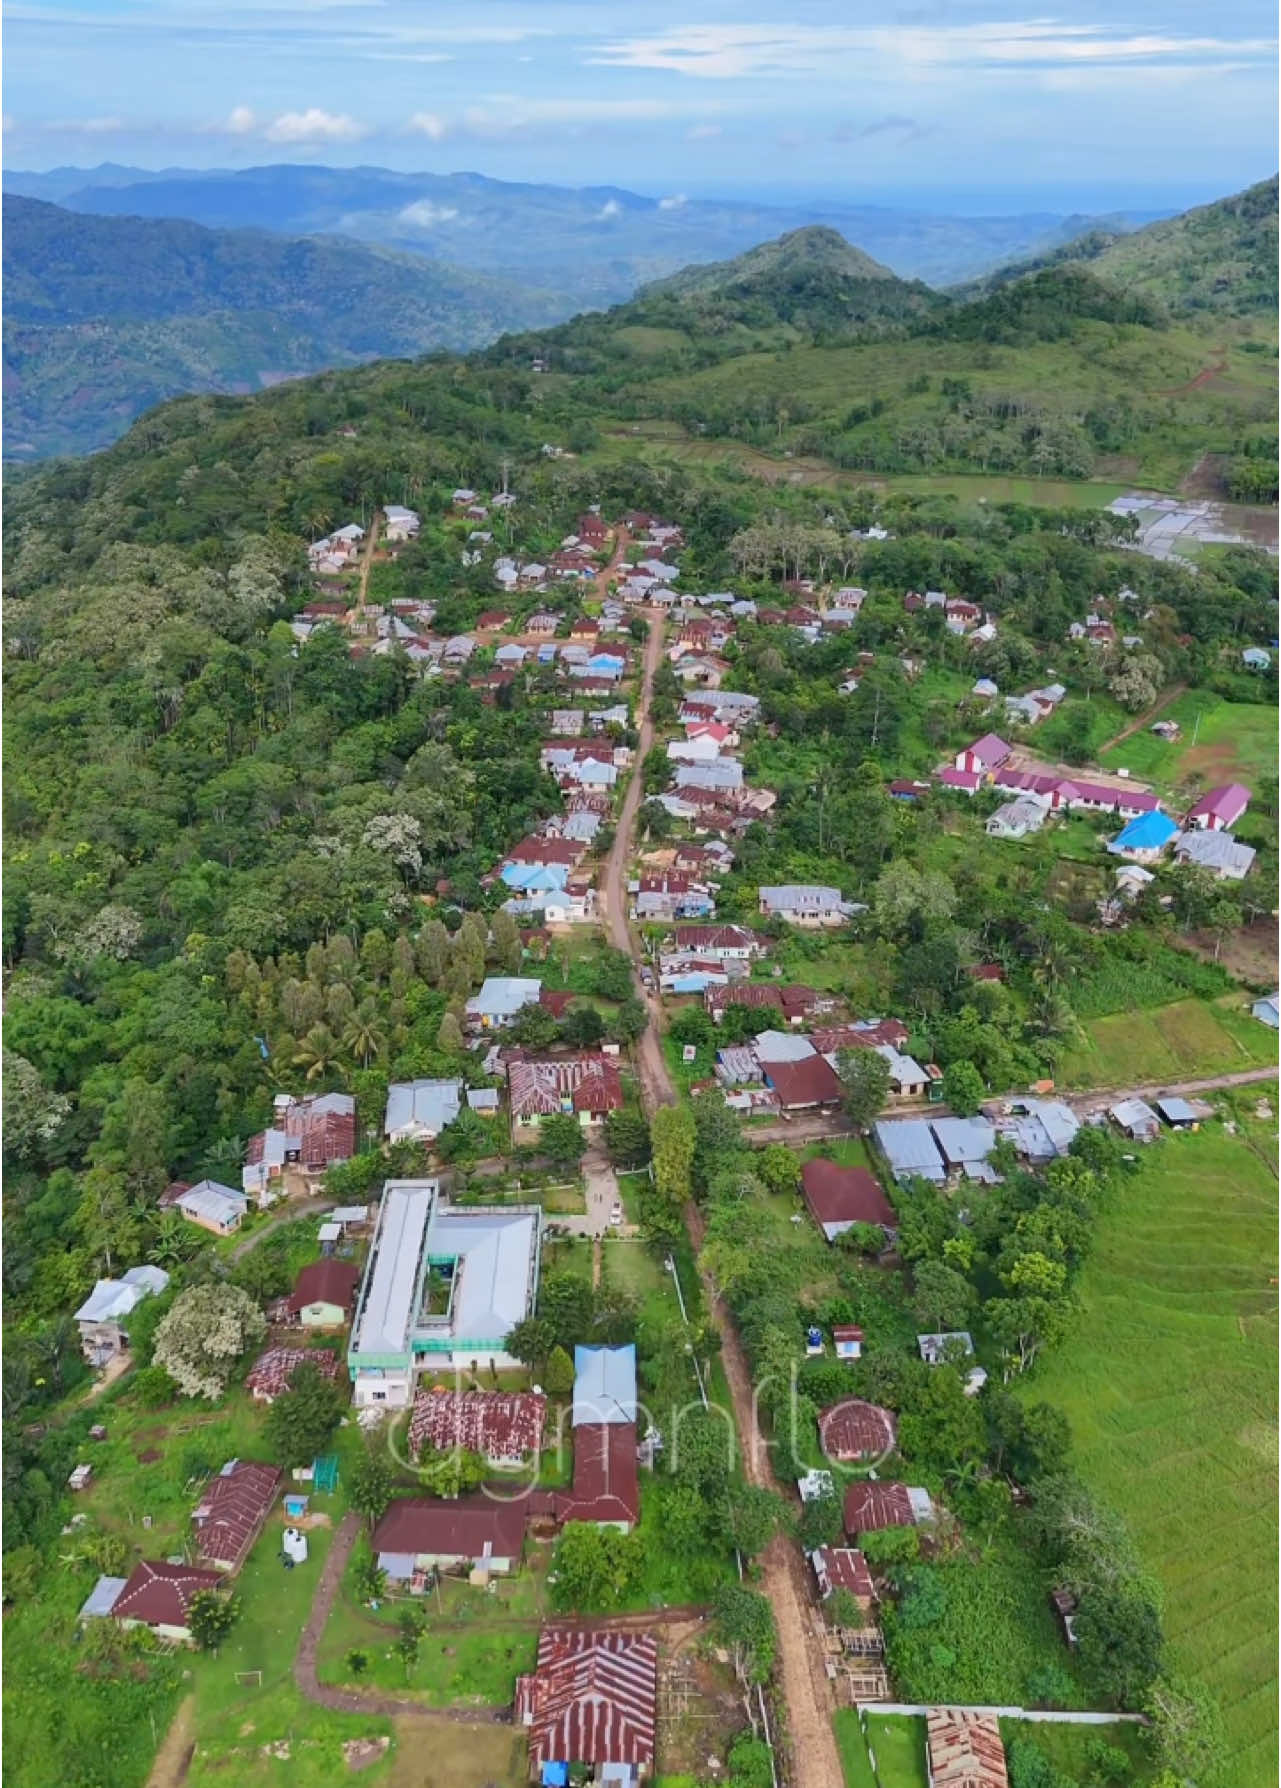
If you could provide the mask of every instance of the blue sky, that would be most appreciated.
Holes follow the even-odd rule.
[[[122,161],[147,166],[246,166],[272,161],[359,163],[571,184],[613,183],[652,193],[825,194],[859,202],[918,202],[933,208],[1186,204],[1237,188],[1275,168],[1276,114],[1275,8],[1252,0],[1193,6],[1189,0],[1033,0],[923,0],[874,8],[859,0],[708,0],[694,8],[632,0],[111,0],[14,0],[6,7],[5,154],[13,167]]]

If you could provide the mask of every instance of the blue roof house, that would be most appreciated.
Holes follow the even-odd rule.
[[[574,1426],[635,1422],[637,1413],[636,1354],[634,1344],[618,1347],[600,1347],[576,1346],[574,1353],[575,1376],[572,1420]]]
[[[1139,815],[1128,823],[1106,847],[1109,853],[1140,863],[1158,860],[1172,840],[1178,836],[1178,827],[1168,815],[1156,810]]]

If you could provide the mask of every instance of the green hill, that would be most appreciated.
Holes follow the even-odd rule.
[[[4,372],[8,455],[33,457],[101,448],[137,415],[165,398],[189,391],[250,391],[289,377],[375,357],[472,348],[507,329],[549,320],[564,304],[545,294],[414,257],[333,238],[288,238],[251,230],[215,231],[182,220],[89,216],[8,194],[4,200]]]
[[[991,289],[1048,267],[1086,261],[1095,274],[1134,295],[1152,299],[1177,312],[1205,312],[1233,316],[1275,312],[1278,301],[1278,181],[1276,176],[1229,197],[1126,234],[1094,229],[1045,257],[1007,267],[984,283]]]

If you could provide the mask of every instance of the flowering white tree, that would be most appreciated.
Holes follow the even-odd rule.
[[[156,1329],[154,1361],[168,1372],[185,1395],[217,1399],[222,1396],[236,1362],[267,1333],[265,1317],[247,1292],[230,1284],[196,1285],[182,1292]]]

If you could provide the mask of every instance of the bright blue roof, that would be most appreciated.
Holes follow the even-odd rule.
[[[549,1761],[544,1763],[541,1776],[542,1788],[567,1788],[569,1781],[569,1766],[567,1762],[559,1761]]]
[[[636,1422],[636,1357],[634,1344],[619,1347],[598,1347],[576,1346],[574,1356],[575,1378],[573,1401],[573,1425]]]
[[[1158,811],[1151,811],[1131,820],[1108,846],[1109,851],[1118,853],[1133,849],[1154,850],[1162,848],[1178,833],[1178,827],[1168,815]]]

